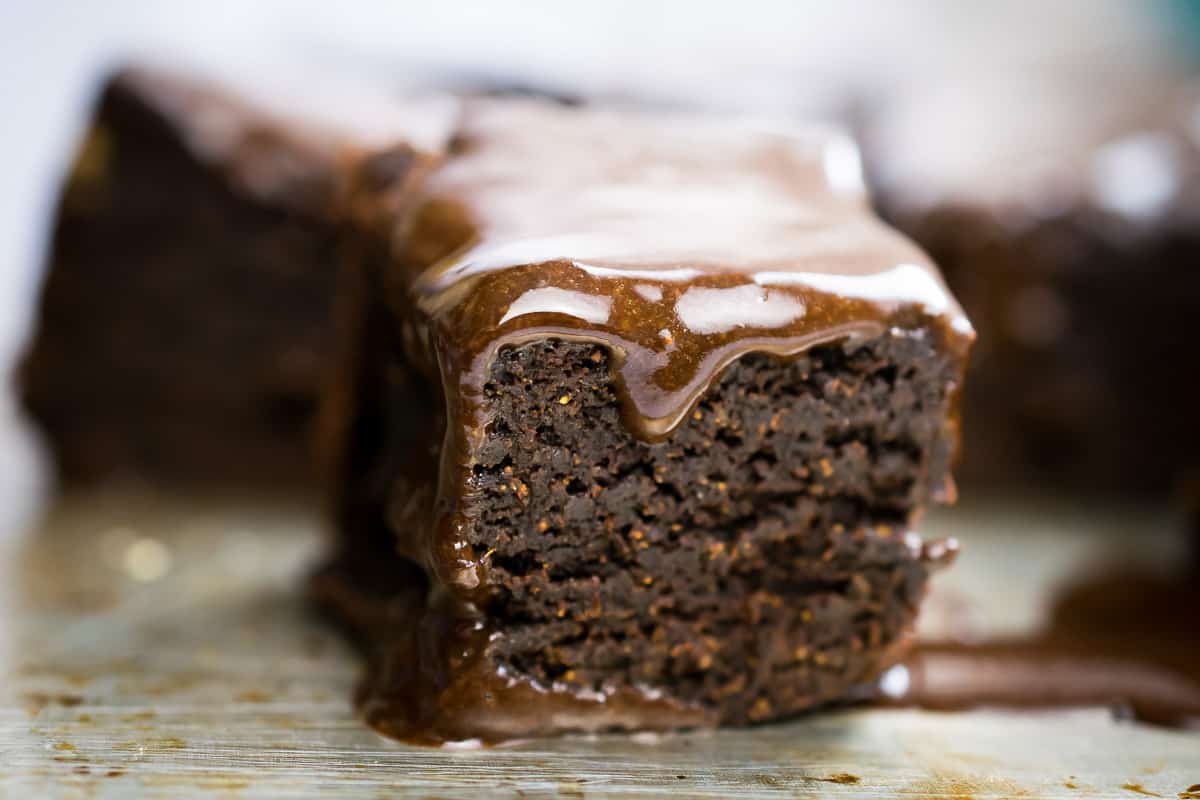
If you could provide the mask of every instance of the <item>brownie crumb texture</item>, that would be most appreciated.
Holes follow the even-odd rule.
[[[649,444],[629,434],[606,347],[549,339],[500,350],[483,391],[487,428],[469,458],[469,483],[463,502],[464,536],[484,563],[489,598],[481,611],[494,631],[485,654],[498,670],[556,689],[584,693],[634,687],[709,709],[724,723],[747,723],[777,717],[840,698],[884,668],[913,622],[929,573],[918,539],[908,533],[912,512],[940,488],[950,461],[953,437],[946,428],[948,392],[957,380],[956,366],[925,330],[894,331],[881,337],[813,348],[793,359],[751,353],[726,369],[668,441]],[[396,404],[397,415],[410,419],[411,402]],[[406,491],[410,484],[399,480],[392,491]]]

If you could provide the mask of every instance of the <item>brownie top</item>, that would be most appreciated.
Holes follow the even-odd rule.
[[[650,438],[667,434],[720,369],[748,351],[795,354],[817,343],[886,330],[903,311],[924,317],[915,326],[939,327],[952,347],[965,351],[972,328],[926,255],[871,214],[863,186],[857,149],[849,139],[832,130],[602,109],[576,110],[535,102],[481,101],[469,106],[453,159],[429,181],[428,198],[411,219],[406,239],[409,265],[423,271],[411,286],[417,304],[442,345],[441,362],[473,385],[498,346],[538,336],[570,334],[602,341],[621,354],[621,377],[637,411],[635,429]]]
[[[458,99],[446,94],[410,90],[350,73],[296,69],[218,69],[186,71],[145,64],[127,67],[114,75],[107,90],[131,96],[163,118],[197,159],[224,171],[234,186],[253,195],[288,205],[322,209],[330,207],[348,168],[366,158],[397,149],[430,159],[441,156],[450,140],[462,109]]]
[[[837,130],[674,114],[653,114],[601,109],[578,110],[532,101],[478,101],[468,106],[456,156],[429,183],[439,202],[457,204],[473,229],[471,247],[438,268],[437,285],[482,272],[567,258],[592,271],[650,272],[655,280],[683,280],[702,272],[738,272],[754,277],[761,286],[810,283],[819,288],[834,282],[838,291],[900,301],[917,300],[940,312],[953,306],[924,253],[868,213],[857,146]],[[904,264],[915,267],[912,280],[898,280],[893,273]]]

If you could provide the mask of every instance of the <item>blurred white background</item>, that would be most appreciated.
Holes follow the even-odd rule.
[[[612,99],[813,115],[844,114],[851,89],[859,101],[965,81],[972,75],[1007,76],[1054,67],[1061,72],[1087,73],[1100,64],[1128,73],[1162,69],[1162,19],[1137,0],[1013,0],[992,3],[951,0],[804,2],[797,0],[742,0],[736,3],[675,0],[574,3],[548,0],[438,3],[283,0],[162,2],[154,0],[8,0],[0,3],[0,270],[0,366],[8,372],[29,323],[47,225],[60,180],[99,79],[115,64],[137,54],[205,63],[259,63],[279,58],[383,72],[401,80],[430,80],[451,84],[521,85]],[[0,471],[20,475],[29,448],[0,447]],[[0,426],[15,430],[17,416],[7,396],[0,408]]]

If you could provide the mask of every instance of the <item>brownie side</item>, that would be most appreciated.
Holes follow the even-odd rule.
[[[468,456],[469,484],[442,492],[461,502],[462,535],[483,566],[484,584],[469,594],[488,637],[480,655],[456,668],[453,655],[444,657],[446,674],[425,689],[374,684],[373,695],[411,698],[391,705],[393,717],[410,699],[463,683],[454,673],[501,675],[579,698],[631,691],[666,697],[724,723],[741,724],[773,718],[841,699],[892,662],[909,632],[933,565],[910,528],[915,511],[943,488],[955,438],[946,416],[960,367],[932,331],[915,320],[880,337],[817,347],[795,358],[750,353],[727,368],[668,441],[648,444],[627,432],[608,350],[597,344],[544,339],[499,350],[483,389],[484,426]],[[413,644],[393,617],[394,632],[381,632],[379,620],[394,601],[381,599],[379,614],[364,614],[363,586],[375,586],[379,597],[411,590],[411,533],[395,529],[396,510],[416,502],[434,505],[437,452],[445,430],[440,387],[405,368],[396,339],[365,361],[377,367],[360,372],[338,505],[341,561],[318,591],[367,638],[378,663],[393,663],[450,643]],[[457,702],[448,696],[423,713],[459,736],[472,734],[469,717],[439,722],[437,705]],[[386,341],[391,334],[378,318],[362,341]],[[413,721],[390,728],[413,736]],[[422,672],[401,671],[408,683]]]
[[[174,126],[118,78],[103,94],[91,129],[60,201],[34,339],[20,371],[21,391],[30,414],[44,430],[66,480],[92,480],[126,472],[158,480],[201,480],[288,484],[309,479],[308,428],[315,409],[318,382],[328,356],[329,320],[338,232],[324,216],[268,204],[233,186],[217,165],[200,162]],[[299,170],[292,197],[324,198],[330,189],[321,173]]]
[[[955,364],[920,333],[815,348],[793,360],[752,353],[726,369],[683,424],[664,444],[645,444],[623,427],[606,349],[596,345],[547,340],[501,351],[484,390],[490,419],[471,466],[471,481],[464,496],[465,538],[484,559],[491,596],[484,611],[500,632],[488,651],[497,664],[540,683],[598,692],[614,686],[646,687],[715,709],[723,722],[741,723],[781,716],[838,697],[875,674],[911,625],[929,573],[919,546],[907,534],[910,515],[944,477],[951,446],[943,428]]]
[[[1200,305],[1200,239],[1190,227],[1165,219],[1137,225],[1081,206],[1065,214],[1020,226],[1006,225],[983,209],[945,208],[919,215],[894,214],[896,222],[931,253],[979,332],[963,394],[964,458],[958,473],[962,483],[973,486],[1018,485],[1158,494],[1177,492],[1200,473],[1200,436],[1188,398],[1200,394],[1200,383],[1185,336]]]

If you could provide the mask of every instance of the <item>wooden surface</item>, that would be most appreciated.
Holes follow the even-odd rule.
[[[991,798],[998,797],[1144,797],[1148,793],[1171,798],[1200,780],[1200,736],[1114,722],[1104,710],[1030,714],[980,711],[967,713],[867,710],[820,714],[787,724],[657,738],[615,736],[537,741],[491,750],[433,750],[407,747],[379,737],[356,721],[348,701],[359,665],[342,641],[304,606],[300,579],[319,553],[318,523],[305,509],[225,498],[172,498],[124,493],[73,498],[58,504],[40,526],[3,540],[0,621],[0,798],[52,797],[107,798],[175,797],[238,798],[654,796]],[[941,576],[922,625],[926,633],[939,634],[968,623],[974,630],[1019,631],[1035,625],[1057,585],[1093,562],[1114,558],[1167,566],[1181,555],[1170,519],[1138,510],[1058,508],[1008,500],[941,514],[926,526],[931,533],[960,535],[965,551],[956,568]]]

